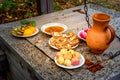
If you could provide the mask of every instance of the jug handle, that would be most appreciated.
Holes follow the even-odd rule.
[[[115,32],[114,28],[112,28],[109,24],[108,29],[110,30],[111,34],[111,38],[109,42],[107,43],[110,44],[112,42],[115,36]]]

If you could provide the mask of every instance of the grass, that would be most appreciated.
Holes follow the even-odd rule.
[[[83,0],[54,0],[54,7],[55,11],[66,9],[77,6],[83,4]],[[92,3],[100,5],[106,8],[113,9],[117,11],[120,11],[120,0],[87,0],[87,3]]]

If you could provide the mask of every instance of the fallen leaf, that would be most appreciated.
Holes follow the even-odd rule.
[[[39,43],[40,43],[44,40],[40,39],[36,42]]]
[[[102,62],[102,58],[99,56],[95,55],[95,58],[98,60],[96,61]]]

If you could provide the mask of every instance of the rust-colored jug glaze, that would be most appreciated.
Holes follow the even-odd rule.
[[[109,25],[110,17],[108,14],[102,13],[97,13],[92,16],[93,21],[93,25],[87,33],[86,41],[88,46],[91,48],[92,52],[99,54],[103,53],[105,49],[106,50],[109,46],[110,44],[113,40],[115,36],[115,32],[113,28]]]

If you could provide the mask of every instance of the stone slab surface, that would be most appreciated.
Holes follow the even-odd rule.
[[[96,10],[106,13],[110,15],[111,15],[112,19],[120,17],[120,12],[116,11],[112,9],[108,9],[98,5],[93,4],[95,5],[91,4],[89,4],[88,6],[93,9]]]
[[[1,43],[4,43],[9,49],[10,47],[11,52],[12,50],[13,52],[16,57],[21,59],[29,64],[37,73],[37,75],[41,76],[42,78],[46,80],[51,79],[49,80],[58,79],[64,79],[62,80],[66,79],[69,80],[71,76],[62,69],[55,65],[53,61],[44,54],[33,45],[32,45],[27,41],[23,38],[17,38],[12,36],[10,32],[11,28],[12,27],[7,27],[9,28],[5,28],[1,30],[0,31],[1,36],[0,37],[2,40],[0,41],[4,41]],[[64,75],[66,76],[63,76]]]
[[[55,16],[54,15],[54,19],[48,19],[48,22],[46,23],[52,22],[61,22],[65,24],[67,24],[68,28],[68,31],[72,31],[71,30],[76,33],[83,28],[85,28],[87,25],[86,24],[84,15],[79,13],[74,13],[70,12],[72,13],[62,14],[63,15],[62,17],[59,15],[61,15],[60,13]],[[58,51],[54,49],[49,46],[48,41],[51,36],[49,36],[45,34],[41,32],[39,32],[41,33],[36,36],[38,37],[33,38],[35,37],[31,38],[33,37],[29,38],[27,38],[31,43],[35,45],[47,55],[54,60],[55,53]],[[88,71],[87,73],[86,68],[86,66],[83,66],[83,67],[73,70],[67,70],[69,73],[75,77],[75,76],[79,79],[84,79],[82,78],[86,79],[89,78],[89,80],[92,80],[93,78],[98,79],[98,78],[101,79],[100,77],[99,76],[105,76],[101,78],[104,79],[106,79],[105,75],[105,73],[107,77],[108,76],[113,72],[108,71],[110,72],[107,71],[111,68],[108,69],[108,66],[106,66],[106,70],[105,68],[103,72],[101,71],[100,73],[98,70],[98,74],[97,72],[95,76],[94,74],[94,77],[91,77],[92,73]],[[95,55],[92,54],[94,53],[89,54],[87,53],[91,53],[89,51],[89,49],[84,42],[81,42],[80,44],[75,50],[81,53],[85,56],[91,56],[88,58],[93,59],[94,62],[95,60]],[[112,46],[112,50],[110,46],[110,49],[106,50],[104,54],[109,54],[109,53],[111,50],[114,54],[118,49],[119,51],[120,46],[120,42],[119,44],[117,44],[119,43],[115,44],[115,46]],[[101,12],[102,11],[98,11],[91,9],[89,9],[89,15],[92,15],[97,12]],[[117,38],[116,38],[113,43],[113,44],[117,42],[119,42]],[[39,40],[43,41],[41,43],[37,43],[38,39]],[[105,58],[102,54],[101,57],[103,57],[103,62],[106,58],[106,56]],[[116,66],[111,67],[115,69],[117,64],[116,65],[114,64]],[[104,65],[106,64],[103,64],[108,62],[106,61],[102,64]],[[43,22],[39,23],[37,23],[41,25],[42,23]],[[57,18],[58,16],[61,17],[62,18],[58,18]],[[108,74],[107,74],[104,72],[108,72]],[[85,74],[84,76],[81,74]],[[120,68],[119,65],[118,68]],[[108,65],[110,64],[109,62]],[[112,14],[111,16],[113,16]],[[46,35],[46,37],[44,36]],[[54,20],[55,18],[55,21]],[[43,21],[44,23],[44,20]],[[73,20],[75,21],[72,21]]]
[[[116,36],[120,39],[120,17],[116,18],[111,21],[111,24],[114,28],[116,32]]]
[[[113,54],[117,51],[120,50],[120,42],[116,37],[114,40],[111,44],[111,46],[103,53],[105,54],[99,55],[102,57],[103,61],[101,64],[105,67],[102,70],[98,71],[95,73],[93,73],[86,69],[86,65],[83,66],[77,69],[71,70],[62,69],[55,65],[54,60],[55,53],[58,51],[52,48],[48,45],[48,41],[51,36],[45,34],[40,31],[36,36],[35,36],[28,38],[23,38],[25,39],[13,37],[10,33],[10,29],[13,27],[18,27],[16,26],[20,25],[18,20],[17,22],[14,22],[0,25],[0,37],[8,47],[15,52],[17,56],[16,57],[20,56],[24,60],[41,76],[46,80],[62,79],[63,80],[86,80],[105,80],[109,79],[114,76],[120,73],[119,71],[120,69],[120,64],[119,59],[120,61],[120,56],[118,56],[113,59],[107,59],[110,57],[103,56],[109,54],[109,52],[112,52]],[[62,23],[68,26],[68,31],[72,31],[76,33],[84,28],[88,27],[87,26],[85,19],[85,15],[77,12],[72,12],[72,10],[78,9],[82,9],[83,11],[83,6],[77,6],[79,7],[72,8],[70,9],[44,15],[28,19],[30,20],[34,20],[37,22],[37,26],[39,29],[40,30],[41,26],[47,23],[53,22],[57,22]],[[119,12],[112,10],[105,9],[99,6],[89,4],[89,10],[88,12],[90,19],[91,24],[92,22],[91,16],[95,13],[98,12],[104,12],[109,14],[112,16],[110,24],[113,26],[116,31],[116,34],[119,35],[119,32],[117,28],[119,28],[120,23],[119,22]],[[81,41],[80,40],[80,44],[75,50],[79,52],[94,62],[96,62],[95,56],[97,56],[90,52],[90,50],[87,46],[85,42]],[[38,41],[41,41],[39,44]]]

